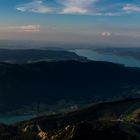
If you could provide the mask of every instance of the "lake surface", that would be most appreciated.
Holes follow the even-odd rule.
[[[115,63],[124,64],[125,66],[134,67],[140,67],[140,61],[132,57],[128,56],[121,56],[113,54],[101,53],[99,53],[93,50],[87,49],[74,49],[76,50],[72,50],[73,53],[74,51],[77,55],[86,57],[91,60],[100,61],[114,62]]]
[[[36,117],[32,115],[23,115],[21,116],[0,116],[0,123],[3,123],[8,125],[16,123],[22,121],[28,120],[34,118],[32,117]]]

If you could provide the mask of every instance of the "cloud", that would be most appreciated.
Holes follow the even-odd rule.
[[[103,32],[102,31],[101,36],[106,37],[110,37],[112,35],[111,32]]]
[[[29,12],[47,14],[45,13],[62,14],[70,14],[81,15],[85,15],[104,16],[119,16],[127,14],[138,13],[140,13],[140,5],[139,7],[136,3],[128,4],[127,1],[120,2],[119,0],[115,2],[113,2],[106,0],[55,0],[51,1],[39,0],[32,0],[31,2],[19,5],[16,6],[16,9],[22,12]]]
[[[99,0],[60,0],[58,1],[62,3],[66,6],[75,6],[86,7],[91,5],[89,4],[92,4],[98,1]]]
[[[53,8],[51,7],[46,6],[43,2],[42,0],[36,0],[32,1],[32,2],[20,5],[17,5],[16,9],[22,12],[27,12],[42,13],[48,13],[53,12]]]
[[[31,2],[19,5],[16,6],[16,9],[22,12],[26,12],[43,13],[49,13],[66,14],[89,14],[93,4],[98,0],[57,0],[57,4],[59,4],[55,7],[53,6],[49,6],[42,1],[44,0],[34,0]]]
[[[124,14],[123,12],[115,12],[117,13],[105,12],[106,13],[98,12],[100,13],[96,12],[98,13],[92,13],[89,15],[102,16],[120,16]]]
[[[89,14],[91,10],[91,6],[93,9],[92,5],[96,2],[98,1],[96,0],[66,0],[61,2],[64,7],[63,7],[61,12],[59,13],[66,14],[75,14],[73,13],[78,14]]]
[[[10,26],[9,29],[11,29],[15,31],[22,32],[39,32],[40,30],[40,25],[26,25],[24,26]]]
[[[77,14],[75,13],[80,14],[86,14],[88,12],[87,9],[81,8],[82,7],[70,6],[72,7],[68,7],[64,8],[62,12],[59,13],[64,14],[72,14],[74,13]]]
[[[129,4],[128,4],[123,7],[123,11],[127,12],[128,13],[134,13],[132,12],[140,13],[140,6]]]

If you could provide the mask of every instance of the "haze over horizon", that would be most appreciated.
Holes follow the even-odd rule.
[[[106,0],[21,0],[23,1],[15,0],[10,1],[6,0],[1,0],[0,7],[0,15],[1,19],[0,26],[0,40],[29,40],[50,41],[76,43],[84,43],[104,45],[121,46],[140,46],[140,0],[112,0],[114,1]]]

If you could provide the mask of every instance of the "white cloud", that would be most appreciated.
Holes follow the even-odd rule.
[[[22,12],[26,12],[43,13],[49,13],[66,14],[89,14],[92,6],[96,1],[97,3],[97,0],[57,0],[57,2],[60,7],[58,8],[56,8],[52,6],[48,6],[42,1],[44,0],[33,0],[32,2],[19,5],[16,6],[16,9]]]
[[[111,32],[103,32],[102,31],[101,36],[106,37],[108,37],[112,35]]]
[[[68,5],[74,6],[76,6],[74,5],[85,7],[83,6],[88,6],[93,3],[97,2],[99,0],[59,0],[59,2],[63,3],[65,5],[70,6]]]
[[[54,9],[45,5],[44,4],[42,0],[36,0],[32,1],[32,2],[20,5],[17,6],[16,9],[22,12],[27,12],[42,13],[48,13],[53,12]]]
[[[62,10],[63,11],[59,13],[64,14],[74,14],[72,13],[79,14],[85,14],[89,11],[88,10],[80,7],[72,6],[71,7],[67,7]]]
[[[102,6],[102,0],[54,0],[53,2],[45,0],[32,0],[31,2],[19,5],[16,6],[16,9],[22,12],[26,12],[43,13],[43,14],[46,13],[65,14],[74,14],[85,15],[104,16],[120,16],[126,14],[136,13],[140,13],[140,6],[132,4],[127,4],[118,3],[112,4],[112,3],[105,5],[103,4]],[[54,6],[54,1],[56,2]],[[46,3],[47,2],[49,3]]]
[[[9,29],[11,29],[15,31],[22,32],[39,32],[40,30],[40,25],[26,25],[24,26],[10,26]]]
[[[140,13],[140,6],[129,4],[128,4],[123,7],[123,11],[128,12],[126,13],[131,13],[136,12]]]
[[[79,14],[89,14],[92,6],[93,9],[93,5],[96,1],[97,3],[97,0],[62,0],[61,3],[64,7],[63,8],[60,13],[63,14],[74,14],[72,13]]]
[[[117,13],[106,12],[102,13],[104,12],[98,12],[100,13],[96,12],[95,13],[91,13],[90,15],[101,16],[120,16],[124,14],[123,12],[115,12]]]

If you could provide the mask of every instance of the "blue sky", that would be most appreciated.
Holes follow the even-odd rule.
[[[21,0],[0,0],[0,39],[28,40],[36,40],[57,41],[74,42],[96,44],[102,44],[123,45],[127,45],[140,46],[140,0]]]

